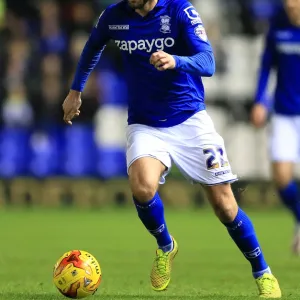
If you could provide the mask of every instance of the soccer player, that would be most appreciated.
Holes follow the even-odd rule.
[[[272,163],[272,174],[281,199],[284,204],[291,212],[295,219],[295,229],[292,249],[295,254],[300,254],[300,194],[296,183],[293,179],[293,165],[300,160],[300,0],[284,0],[285,9],[280,12],[273,21],[266,39],[266,46],[262,58],[261,67],[256,95],[255,104],[252,111],[252,122],[257,127],[263,126],[266,120],[270,104],[266,96],[266,92],[269,75],[273,68],[277,74],[277,83],[273,106],[274,110],[274,114],[272,118],[272,126],[270,142],[270,148]]]
[[[156,239],[158,248],[151,273],[152,288],[156,291],[166,290],[170,281],[172,263],[178,251],[178,244],[169,232],[164,215],[164,204],[158,192],[158,184],[163,184],[172,164],[176,164],[183,174],[190,182],[202,184],[216,215],[228,230],[231,237],[252,267],[252,272],[257,284],[260,296],[266,298],[280,298],[281,294],[278,282],[272,274],[264,256],[251,221],[242,209],[238,207],[229,184],[236,180],[236,176],[232,174],[222,138],[216,131],[212,121],[205,110],[204,97],[204,90],[201,78],[214,75],[215,65],[213,53],[200,17],[193,6],[187,0],[125,0],[107,8],[101,15],[83,51],[70,92],[63,104],[65,122],[71,125],[74,117],[80,115],[81,94],[90,73],[96,65],[107,42],[112,39],[120,49],[125,63],[129,93],[129,108],[127,134],[127,160],[129,180],[138,216],[146,228]]]

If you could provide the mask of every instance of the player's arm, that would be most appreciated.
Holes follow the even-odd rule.
[[[273,31],[272,26],[267,35],[265,42],[265,46],[263,54],[261,59],[261,63],[259,72],[258,77],[258,81],[254,105],[251,114],[251,120],[254,126],[258,127],[262,127],[267,119],[268,109],[268,100],[266,96],[267,87],[270,74],[271,70],[276,66],[276,49],[273,37]]]
[[[255,99],[255,103],[257,103],[262,104],[267,106],[266,92],[270,73],[273,67],[275,66],[276,62],[276,49],[273,37],[273,29],[271,28],[266,38],[265,43],[265,48],[261,59],[261,63],[259,72],[258,77],[258,81]]]
[[[209,41],[203,24],[199,14],[193,6],[188,2],[179,12],[179,20],[181,21],[182,31],[184,36],[187,43],[188,48],[192,54],[192,56],[175,56],[176,65],[175,69],[184,71],[188,73],[195,73],[203,77],[209,77],[213,75],[215,71],[215,61],[213,51]]]
[[[161,52],[154,53],[151,59],[151,63],[161,71],[168,69],[174,69],[197,75],[204,77],[209,77],[213,75],[215,71],[215,61],[212,48],[209,42],[201,19],[195,8],[188,2],[178,10],[178,18],[181,28],[181,33],[187,43],[188,52],[192,54],[189,56],[175,56],[165,55],[165,53]]]
[[[84,89],[86,83],[90,74],[93,70],[97,64],[106,45],[110,38],[108,33],[107,16],[107,11],[104,11],[100,16],[98,22],[93,29],[87,42],[82,52],[76,71],[69,95],[68,95],[63,104],[64,116],[64,121],[68,124],[72,124],[71,120],[80,114],[79,109],[81,105],[81,93]]]

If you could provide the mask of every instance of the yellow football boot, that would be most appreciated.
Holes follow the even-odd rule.
[[[158,291],[164,291],[168,286],[170,282],[172,265],[174,259],[178,251],[178,245],[176,241],[172,237],[173,243],[173,250],[169,252],[164,252],[160,249],[159,248],[156,252],[156,256],[153,265],[151,275],[150,274],[151,283],[153,290]]]
[[[277,279],[271,274],[266,273],[260,277],[256,279],[256,281],[258,288],[259,292],[259,296],[262,298],[268,298],[270,299],[281,298],[282,295],[281,292]]]

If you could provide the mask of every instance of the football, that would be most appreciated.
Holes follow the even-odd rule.
[[[53,280],[55,285],[61,294],[69,298],[78,299],[84,298],[88,296],[93,295],[97,290],[100,284],[102,275],[100,266],[98,262],[94,256],[89,253],[85,251],[78,250],[74,250],[66,253],[58,260],[54,267],[53,276]]]

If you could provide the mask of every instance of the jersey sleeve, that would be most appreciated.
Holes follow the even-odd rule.
[[[93,70],[97,64],[106,45],[110,39],[107,20],[109,16],[109,8],[102,12],[96,24],[93,29],[81,55],[76,71],[74,79],[72,84],[71,89],[82,92],[84,88],[90,74]]]
[[[274,28],[272,25],[266,37],[265,42],[265,46],[264,51],[262,55],[259,73],[258,76],[258,81],[256,93],[255,98],[255,102],[263,104],[267,106],[266,90],[267,90],[269,76],[271,71],[276,65],[276,48],[274,38]]]
[[[95,47],[97,47],[101,49],[107,44],[111,37],[110,36],[109,31],[108,20],[110,17],[111,6],[101,13],[96,24],[95,25],[90,36],[90,39]]]
[[[176,65],[175,69],[188,73],[192,74],[196,74],[203,77],[210,77],[214,75],[215,69],[215,61],[212,48],[208,40],[208,38],[200,16],[194,7],[189,2],[185,2],[185,4],[179,9],[178,16],[181,28],[182,39],[187,43],[188,51],[187,50],[188,56],[174,56],[175,61]]]
[[[188,2],[184,2],[186,3],[179,8],[178,15],[179,21],[181,25],[181,29],[183,36],[192,55],[196,54],[200,52],[208,51],[212,51],[212,48],[208,39],[202,20],[199,14],[192,4]]]

